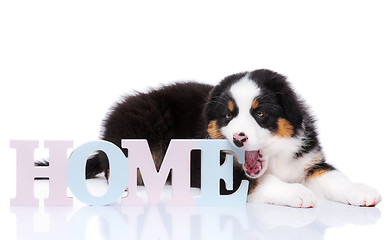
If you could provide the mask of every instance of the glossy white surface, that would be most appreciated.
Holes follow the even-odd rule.
[[[158,206],[130,207],[123,207],[118,204],[101,207],[86,206],[76,200],[74,207],[11,207],[8,213],[2,214],[2,218],[6,219],[5,232],[14,239],[137,239],[176,239],[181,240],[192,239],[332,239],[352,238],[357,239],[388,239],[389,235],[387,228],[390,218],[389,211],[384,208],[388,203],[386,198],[378,207],[361,208],[323,200],[319,201],[317,207],[309,209],[303,209],[261,204],[250,204],[246,206],[232,207],[199,207],[167,206],[162,202]],[[88,180],[89,190],[97,194],[104,194],[106,182],[102,179]],[[39,181],[36,185],[36,196],[41,198],[47,196],[47,181]],[[144,188],[139,186],[138,194],[145,200],[147,199]],[[166,187],[161,199],[169,198],[170,187]],[[193,195],[199,194],[199,190],[193,189]]]

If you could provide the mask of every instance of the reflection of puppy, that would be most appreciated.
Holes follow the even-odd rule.
[[[113,108],[104,122],[103,139],[120,146],[120,139],[147,139],[157,166],[161,165],[162,158],[171,139],[196,138],[228,139],[233,145],[246,151],[244,165],[235,164],[234,176],[235,180],[234,188],[236,189],[242,179],[248,179],[250,183],[248,200],[252,201],[297,207],[313,207],[316,203],[316,196],[358,206],[373,206],[380,202],[381,197],[377,191],[365,185],[352,183],[340,172],[326,162],[318,139],[313,119],[302,101],[296,95],[284,76],[268,70],[256,70],[258,71],[240,73],[226,77],[215,87],[203,84],[191,83],[182,83],[164,87],[158,90],[127,97]],[[108,174],[108,162],[104,154],[97,154],[87,162],[87,177],[93,177],[104,170]],[[192,186],[199,186],[199,165],[192,161]],[[221,192],[229,193],[222,187]],[[193,159],[198,155],[193,153]]]

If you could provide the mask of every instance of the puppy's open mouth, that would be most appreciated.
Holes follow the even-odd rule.
[[[257,178],[261,176],[264,168],[263,167],[263,159],[262,152],[261,150],[257,150],[255,151],[246,151],[245,154],[245,163],[243,164],[243,168],[246,174],[249,178]]]

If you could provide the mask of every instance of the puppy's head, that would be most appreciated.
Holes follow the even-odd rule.
[[[248,177],[255,178],[262,175],[267,167],[268,162],[263,159],[263,151],[267,151],[273,145],[279,143],[281,139],[286,139],[294,137],[302,124],[302,120],[301,105],[292,89],[284,76],[269,70],[257,70],[252,72],[246,72],[233,75],[227,77],[223,80],[211,91],[205,112],[208,123],[208,133],[211,138],[218,139],[228,139],[233,145],[246,151],[246,156],[244,169]]]

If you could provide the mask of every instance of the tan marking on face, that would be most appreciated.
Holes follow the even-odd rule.
[[[232,112],[234,111],[235,105],[234,107],[234,102],[233,101],[229,101],[228,105],[228,109]]]
[[[254,109],[258,108],[259,104],[260,103],[256,100],[253,100],[251,108]]]
[[[321,176],[327,172],[329,171],[325,170],[319,170],[317,171],[316,171],[309,176],[309,178],[316,178]]]
[[[219,128],[215,119],[214,121],[212,121],[208,124],[208,128],[207,130],[210,137],[210,138],[215,139],[224,139],[224,138],[220,131],[219,132]]]
[[[275,134],[275,136],[280,136],[278,137],[286,138],[291,137],[294,131],[294,127],[290,124],[290,122],[283,118],[279,118],[277,122],[278,128]]]

